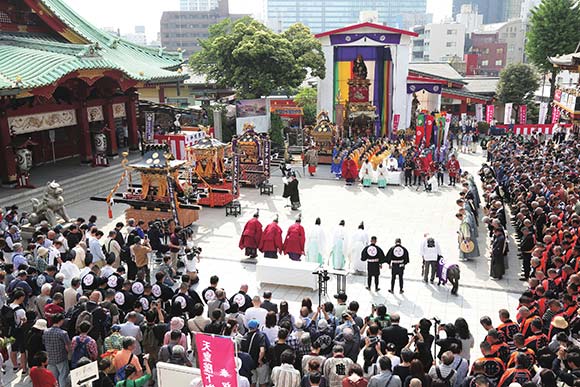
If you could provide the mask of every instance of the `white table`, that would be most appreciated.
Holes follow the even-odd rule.
[[[319,265],[315,263],[298,261],[293,261],[286,257],[281,257],[277,259],[265,258],[259,258],[256,267],[256,280],[260,288],[264,283],[297,287],[311,288],[314,291],[318,289],[317,276],[312,272],[316,271]]]
[[[387,184],[390,185],[403,185],[404,172],[400,171],[388,171],[386,172],[386,176]]]

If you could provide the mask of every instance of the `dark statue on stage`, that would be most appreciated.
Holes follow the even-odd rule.
[[[356,58],[353,63],[353,68],[354,78],[357,79],[366,79],[368,74],[366,65],[365,64],[362,55],[359,54]]]

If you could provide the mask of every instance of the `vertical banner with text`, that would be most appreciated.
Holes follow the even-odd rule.
[[[506,103],[504,109],[504,119],[503,121],[505,125],[509,125],[511,122],[511,118],[513,110],[513,103]]]
[[[483,104],[476,104],[476,115],[475,117],[477,122],[479,122],[483,121]]]
[[[527,106],[525,105],[520,105],[519,110],[519,123],[522,124],[526,124],[527,120]]]
[[[493,119],[494,119],[495,111],[495,106],[493,105],[487,105],[486,108],[486,122],[490,124]]]
[[[153,141],[154,135],[154,127],[155,113],[153,112],[145,112],[145,143],[150,143]]]
[[[394,114],[393,119],[393,132],[396,133],[398,129],[400,118],[400,114]]]
[[[204,387],[222,386],[237,387],[237,373],[235,359],[235,352],[234,343],[231,337],[222,337],[197,333],[195,337],[197,348],[197,355],[203,383]]]
[[[538,124],[542,125],[545,124],[546,119],[548,110],[548,103],[546,102],[541,102],[540,104],[539,111],[539,115]]]
[[[552,113],[552,118],[551,123],[554,124],[559,122],[561,113],[560,109],[556,106],[553,106]]]

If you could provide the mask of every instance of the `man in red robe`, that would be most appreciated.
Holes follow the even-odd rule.
[[[455,155],[451,155],[446,167],[447,167],[450,182],[449,183],[450,186],[455,186],[456,182],[456,179],[459,173],[460,169],[460,165]]]
[[[287,254],[292,260],[296,261],[300,261],[300,257],[304,254],[305,240],[305,231],[301,224],[301,217],[299,216],[296,220],[295,224],[291,225],[288,229],[284,243],[283,249],[285,254]]]
[[[342,177],[346,180],[346,184],[348,185],[352,185],[358,176],[358,171],[356,163],[351,157],[349,157],[343,162],[342,167]]]
[[[259,246],[259,250],[264,253],[264,258],[278,258],[278,253],[282,253],[282,231],[278,224],[278,217],[276,216],[272,223],[266,226],[262,235]]]
[[[242,233],[239,244],[240,249],[245,249],[245,256],[251,258],[257,258],[257,249],[260,243],[262,235],[262,225],[258,219],[259,217],[259,213],[258,209],[251,219],[247,222]]]

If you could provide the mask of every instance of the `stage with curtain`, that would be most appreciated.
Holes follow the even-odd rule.
[[[334,87],[333,98],[335,102],[340,94],[341,102],[345,102],[349,94],[348,80],[353,78],[353,61],[361,54],[368,71],[367,79],[371,81],[371,88],[369,91],[369,97],[370,103],[376,107],[376,112],[379,117],[375,124],[375,135],[382,136],[389,133],[388,128],[391,117],[392,89],[392,63],[391,48],[382,46],[334,46]]]

